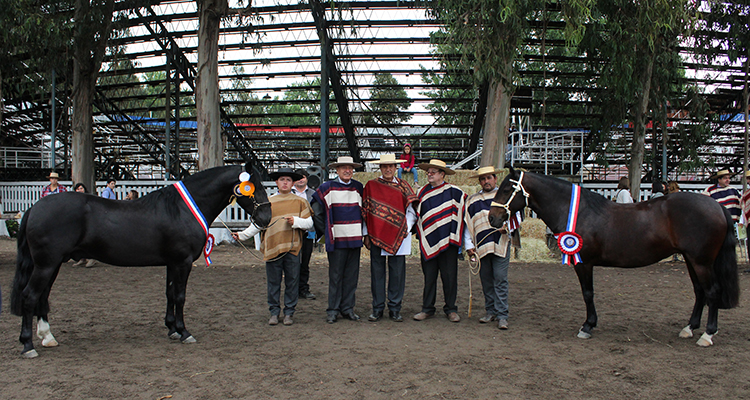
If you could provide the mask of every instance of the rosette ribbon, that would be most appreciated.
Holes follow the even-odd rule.
[[[173,184],[182,198],[192,213],[203,229],[207,237],[203,252],[208,266],[212,264],[210,257],[215,241],[215,239],[213,235],[209,233],[208,224],[204,216],[196,204],[194,200],[182,181]]]
[[[573,185],[569,209],[566,231],[554,236],[558,239],[558,246],[563,254],[562,263],[564,265],[568,264],[572,266],[582,262],[579,252],[582,246],[582,239],[580,235],[575,232],[579,209],[581,189],[579,185]]]

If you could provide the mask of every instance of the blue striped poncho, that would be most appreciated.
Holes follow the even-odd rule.
[[[417,223],[421,254],[427,260],[432,259],[451,245],[460,246],[464,227],[465,204],[467,196],[461,189],[448,183],[444,183],[437,187],[427,185],[421,189],[418,195],[420,201],[417,210],[418,219]]]
[[[361,207],[362,203],[363,185],[359,182],[353,179],[347,185],[337,180],[324,182],[313,194],[313,201],[322,204],[325,211],[325,243],[327,252],[342,248],[358,248],[363,246],[362,237],[363,216]]]

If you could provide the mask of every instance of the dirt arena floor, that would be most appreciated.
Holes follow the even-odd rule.
[[[473,277],[473,314],[468,318],[469,276],[467,263],[461,262],[458,303],[463,320],[455,325],[441,315],[420,323],[410,317],[421,309],[422,278],[418,257],[408,258],[403,323],[365,321],[370,311],[369,260],[362,260],[356,310],[363,319],[360,323],[346,320],[326,325],[327,262],[323,252],[315,255],[310,284],[318,300],[300,300],[293,326],[268,326],[264,267],[243,248],[223,244],[214,251],[211,268],[198,260],[189,281],[185,323],[199,342],[188,346],[168,339],[163,325],[165,268],[122,268],[103,265],[88,269],[64,265],[52,290],[50,322],[60,347],[43,349],[38,339],[34,341],[41,356],[32,360],[20,358],[20,318],[8,313],[10,286],[15,268],[15,240],[0,240],[0,283],[4,300],[0,317],[0,399],[234,399],[488,399],[492,398],[583,399],[746,398],[750,397],[750,312],[747,304],[750,275],[740,274],[743,299],[740,308],[721,312],[713,348],[696,347],[696,339],[678,339],[677,334],[687,322],[694,299],[684,264],[662,263],[635,270],[597,268],[594,279],[600,324],[591,340],[580,340],[575,335],[585,316],[579,285],[572,269],[554,263],[532,264],[512,263],[510,274],[510,330],[500,332],[494,324],[480,325],[477,320],[484,312],[479,277]]]

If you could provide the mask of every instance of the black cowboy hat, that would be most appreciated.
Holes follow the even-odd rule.
[[[302,178],[302,175],[297,172],[291,168],[281,168],[275,172],[269,173],[270,178],[275,181],[280,177],[285,176],[289,176],[294,182]]]

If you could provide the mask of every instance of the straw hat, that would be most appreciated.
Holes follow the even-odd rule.
[[[426,171],[430,168],[436,168],[444,171],[446,175],[454,175],[455,171],[447,167],[445,162],[437,159],[433,159],[428,163],[421,163],[417,166],[422,170]]]
[[[59,174],[56,172],[51,172],[47,178],[50,179],[52,178],[59,179]]]
[[[270,178],[275,181],[279,179],[280,177],[285,176],[290,177],[294,182],[302,178],[302,175],[301,175],[291,168],[280,168],[275,172],[269,173]]]
[[[728,175],[732,176],[736,174],[734,173],[733,173],[727,169],[724,169],[719,171],[715,174],[713,175],[708,179],[717,179],[723,176]]]
[[[479,168],[475,171],[476,172],[467,178],[477,178],[480,176],[488,174],[496,174],[500,173],[505,171],[501,169],[496,169],[495,167],[491,166],[487,166]]]
[[[362,167],[362,164],[354,162],[353,157],[349,156],[340,156],[342,157],[338,157],[337,162],[331,163],[328,166],[328,168],[336,168],[340,166],[349,165],[353,167],[353,168],[357,168]]]
[[[379,160],[369,161],[369,163],[374,164],[378,164],[382,165],[387,164],[399,164],[403,162],[404,162],[404,160],[398,159],[397,160],[395,154],[381,154],[380,158]]]
[[[745,176],[746,178],[750,178],[750,170],[749,170],[745,172]]]

